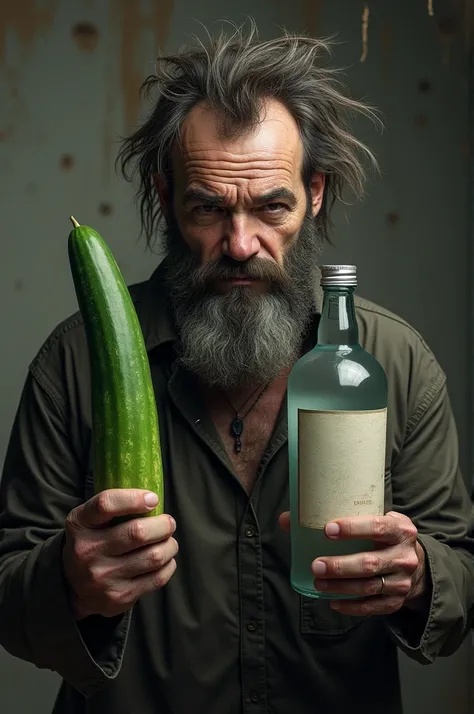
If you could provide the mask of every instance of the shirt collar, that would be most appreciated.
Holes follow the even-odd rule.
[[[178,335],[171,304],[164,279],[164,266],[161,262],[147,281],[141,285],[141,289],[134,294],[133,286],[131,292],[135,300],[135,307],[143,333],[145,345],[148,352],[166,343],[176,343]]]

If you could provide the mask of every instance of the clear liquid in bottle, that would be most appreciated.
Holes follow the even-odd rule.
[[[331,519],[361,515],[381,515],[384,511],[384,486],[387,406],[387,382],[385,372],[377,360],[360,346],[353,296],[356,280],[355,266],[322,266],[321,283],[325,293],[316,346],[295,363],[289,376],[287,393],[291,526],[291,584],[296,591],[309,597],[330,599],[342,597],[315,590],[311,564],[316,557],[362,552],[373,549],[373,541],[331,540],[324,535],[324,525]]]

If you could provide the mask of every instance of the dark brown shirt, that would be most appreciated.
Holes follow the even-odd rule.
[[[470,500],[459,469],[456,431],[447,393],[445,375],[420,335],[400,318],[361,298],[356,302],[361,344],[381,362],[388,376],[389,396],[386,477],[386,508],[403,512],[417,524],[433,592],[425,613],[403,611],[389,617],[350,617],[332,611],[324,602],[301,597],[289,586],[290,536],[279,528],[278,515],[289,507],[286,405],[282,407],[250,498],[234,474],[226,452],[189,376],[176,363],[176,335],[158,269],[152,279],[131,288],[148,350],[159,413],[165,473],[166,511],[175,517],[180,548],[177,571],[166,588],[142,598],[128,615],[113,619],[91,617],[77,626],[71,615],[61,568],[61,552],[64,519],[70,510],[93,494],[90,448],[91,422],[87,344],[79,314],[58,325],[30,366],[7,452],[0,494],[0,643],[13,655],[59,673],[64,680],[54,711],[60,714],[306,714],[364,711],[401,713],[396,646],[424,664],[454,651],[467,633],[474,599],[474,551]]]

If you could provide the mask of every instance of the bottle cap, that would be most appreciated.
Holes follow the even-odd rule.
[[[323,265],[320,267],[321,273],[321,286],[329,286],[353,287],[357,286],[357,273],[355,265]]]

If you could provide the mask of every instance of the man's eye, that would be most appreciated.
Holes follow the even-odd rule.
[[[208,215],[213,213],[214,212],[221,210],[219,207],[207,205],[206,205],[195,206],[194,211],[195,213],[203,215],[208,214]]]
[[[270,203],[265,206],[265,209],[269,210],[271,212],[277,212],[281,210],[283,210],[287,207],[283,204],[281,203],[277,203],[273,202],[275,203]]]

